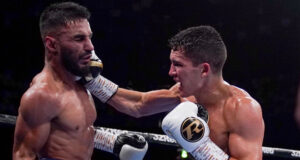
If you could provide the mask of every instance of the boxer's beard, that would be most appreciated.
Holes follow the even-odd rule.
[[[81,67],[81,69],[78,63],[78,59],[74,56],[74,53],[70,49],[63,47],[61,49],[61,58],[63,66],[71,73],[77,76],[83,77],[84,76],[88,75],[89,70],[89,66]]]

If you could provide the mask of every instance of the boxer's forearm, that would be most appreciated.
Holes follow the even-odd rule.
[[[107,103],[109,104],[119,111],[132,116],[136,117],[140,117],[154,114],[167,111],[172,109],[176,105],[181,102],[179,96],[170,90],[158,90],[147,92],[141,92],[135,91],[119,88],[117,92]]]

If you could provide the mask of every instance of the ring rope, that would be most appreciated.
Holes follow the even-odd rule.
[[[114,134],[127,133],[138,134],[144,136],[146,140],[150,143],[165,145],[169,146],[180,147],[180,146],[174,139],[170,138],[166,135],[151,133],[133,131],[116,129],[103,127],[94,127],[97,129],[109,132]],[[300,150],[298,150],[279,148],[268,147],[262,146],[262,151],[264,156],[269,156],[285,158],[294,159],[299,159],[300,157]],[[16,120],[16,116],[1,114],[0,115],[0,123],[12,125],[15,125]]]

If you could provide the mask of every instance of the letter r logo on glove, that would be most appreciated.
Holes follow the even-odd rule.
[[[201,139],[203,136],[205,132],[205,129],[203,123],[198,119],[194,117],[187,117],[183,122],[181,126],[181,134],[184,139],[190,142],[195,142]]]

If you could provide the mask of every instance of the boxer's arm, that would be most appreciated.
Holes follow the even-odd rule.
[[[135,117],[139,117],[153,114],[163,112],[170,110],[175,107],[179,102],[180,104],[180,99],[178,94],[177,91],[172,88],[168,90],[166,89],[152,91],[146,92],[141,92],[119,88],[115,95],[107,102],[109,104],[119,111]]]
[[[234,103],[226,113],[227,115],[227,119],[229,122],[231,129],[229,137],[229,149],[231,158],[230,160],[262,160],[262,147],[264,132],[264,122],[262,117],[262,113],[260,105],[254,100],[249,98],[243,98],[245,99],[235,101]]]
[[[50,129],[50,121],[49,116],[43,114],[48,112],[44,109],[45,105],[43,101],[44,99],[43,93],[41,94],[35,92],[28,94],[28,92],[26,93],[22,97],[19,109],[19,115],[17,119],[15,130],[14,138],[13,153],[13,159],[15,160],[24,159],[29,160],[33,160],[37,157],[37,153],[38,153],[45,143],[48,137]]]
[[[102,62],[97,56],[95,52],[92,52],[90,67],[90,74],[84,77],[82,77],[81,81],[88,90],[96,97],[101,101],[109,104],[119,111],[124,113],[135,117],[139,117],[153,114],[170,110],[171,109],[180,102],[178,90],[178,85],[174,85],[173,87],[168,90],[159,90],[148,92],[141,92],[129,90],[123,88],[119,88],[118,85],[112,82],[101,75],[100,74],[103,67]]]

